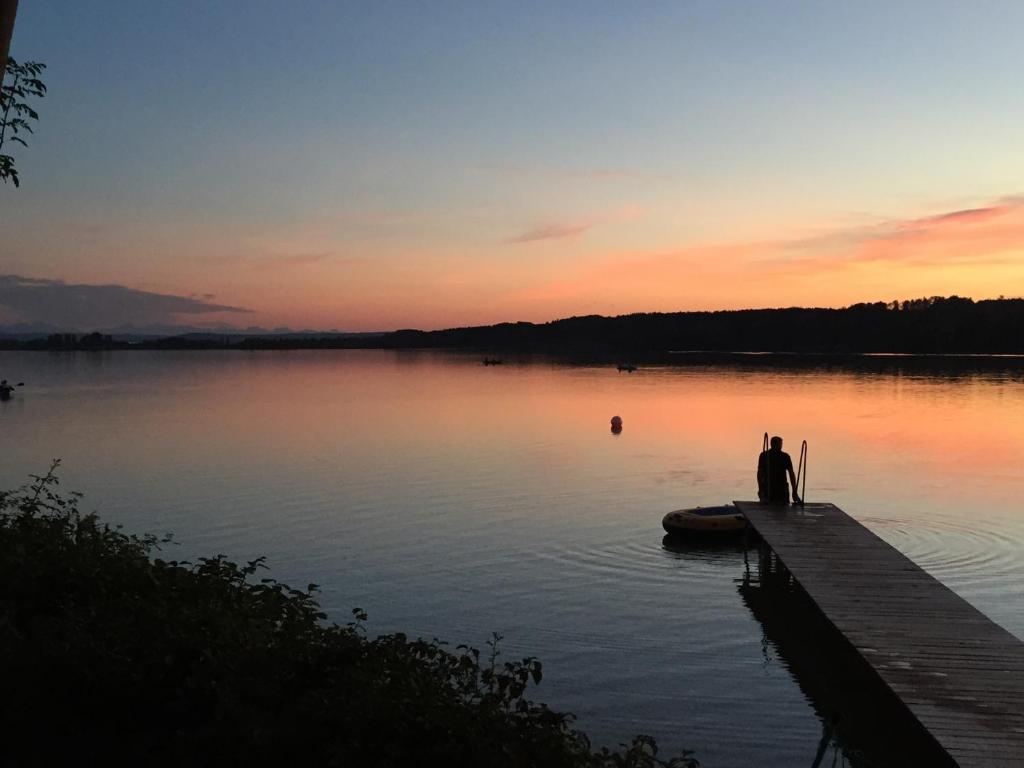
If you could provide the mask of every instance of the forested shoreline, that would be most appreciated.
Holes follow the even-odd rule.
[[[429,331],[406,329],[377,334],[318,334],[314,333],[253,335],[204,333],[131,340],[97,334],[57,334],[33,339],[0,339],[0,349],[315,349],[319,348],[468,349],[507,353],[531,353],[573,356],[647,358],[677,351],[848,354],[873,353],[940,354],[1024,354],[1024,298],[976,300],[954,296],[858,304],[843,308],[792,308],[632,314],[610,317],[596,315],[572,317],[543,323],[517,322]]]

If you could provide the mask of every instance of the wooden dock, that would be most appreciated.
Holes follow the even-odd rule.
[[[804,507],[778,507],[737,500],[736,505],[812,601],[948,755],[963,768],[978,766],[1024,766],[1024,644],[839,508],[831,504],[808,504]]]

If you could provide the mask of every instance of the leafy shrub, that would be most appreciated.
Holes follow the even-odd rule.
[[[221,556],[178,562],[154,557],[162,542],[154,537],[130,535],[78,510],[79,495],[57,493],[56,464],[25,488],[0,493],[0,672],[3,690],[0,718],[6,736],[0,743],[5,765],[135,763],[151,765],[391,765],[654,767],[692,768],[698,762],[688,755],[662,762],[653,739],[641,735],[618,751],[593,751],[585,735],[572,727],[573,717],[527,699],[528,689],[542,680],[542,664],[535,658],[501,662],[496,635],[483,659],[477,649],[461,646],[452,651],[439,641],[411,640],[401,633],[368,638],[361,609],[347,625],[328,624],[315,598],[316,584],[296,590],[271,578],[256,578],[265,566],[261,558],[241,566]]]

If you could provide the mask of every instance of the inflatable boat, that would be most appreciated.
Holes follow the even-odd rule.
[[[669,512],[663,519],[663,526],[668,534],[716,533],[725,533],[742,531],[746,526],[746,520],[740,511],[732,504],[726,505],[685,509]]]

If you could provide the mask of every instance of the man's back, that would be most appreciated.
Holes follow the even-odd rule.
[[[792,461],[789,454],[774,446],[767,451],[762,451],[759,457],[758,468],[759,500],[775,503],[788,503],[789,497],[789,490],[787,482],[787,474],[793,471]]]

